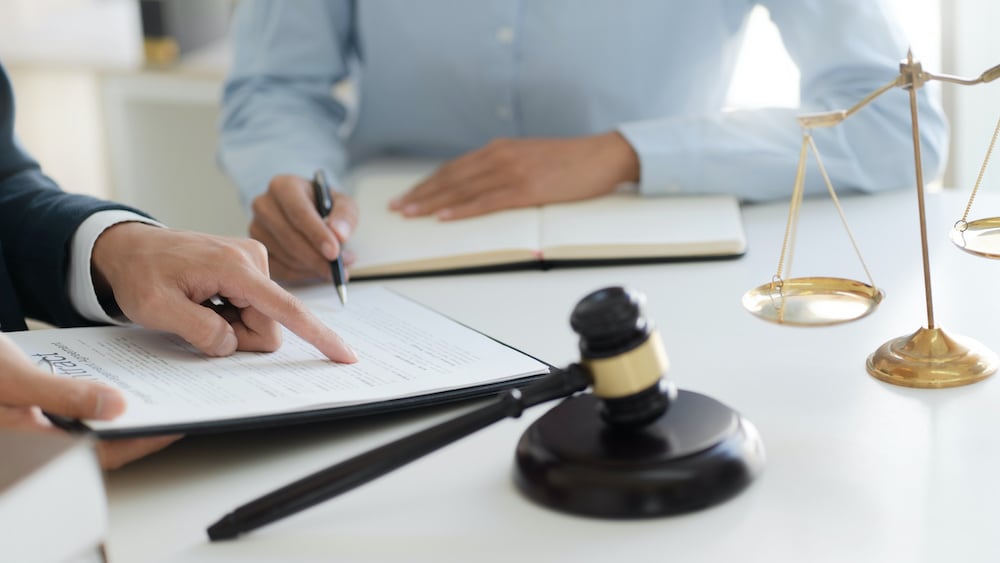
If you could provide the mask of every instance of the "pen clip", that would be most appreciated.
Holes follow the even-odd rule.
[[[325,219],[333,209],[333,202],[331,193],[324,171],[321,169],[315,172],[312,184],[314,199],[318,211]]]

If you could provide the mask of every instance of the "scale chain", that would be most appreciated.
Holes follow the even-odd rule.
[[[976,196],[979,189],[987,167],[999,133],[1000,133],[1000,119],[999,117],[994,131],[974,186],[968,202],[962,217],[959,221],[955,223],[955,228],[962,232],[966,230],[968,226],[967,219]]]

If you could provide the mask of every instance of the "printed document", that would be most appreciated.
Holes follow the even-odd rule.
[[[60,375],[96,381],[122,389],[128,400],[127,412],[113,421],[86,421],[87,426],[99,432],[107,429],[169,427],[178,425],[326,409],[432,394],[518,379],[547,372],[547,365],[383,287],[352,287],[350,305],[343,308],[331,294],[331,299],[306,301],[312,311],[342,337],[360,357],[357,364],[335,364],[293,333],[284,330],[284,344],[274,353],[240,352],[228,357],[207,357],[175,335],[131,327],[95,327],[28,331],[9,335],[36,363]]]

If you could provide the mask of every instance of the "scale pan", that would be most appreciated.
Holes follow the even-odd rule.
[[[834,325],[859,319],[871,313],[884,298],[884,293],[879,289],[858,281],[840,278],[824,277],[806,277],[784,280],[779,291],[776,284],[768,283],[748,291],[742,298],[743,306],[754,315],[773,323],[800,326],[817,326]]]
[[[975,220],[967,223],[964,231],[956,228],[951,231],[950,238],[954,244],[963,250],[971,254],[987,258],[1000,259],[1000,217],[995,217]]]

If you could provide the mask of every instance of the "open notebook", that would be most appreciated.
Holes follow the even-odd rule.
[[[427,163],[392,162],[366,166],[356,172],[348,185],[360,208],[360,226],[347,245],[358,256],[350,271],[353,279],[436,273],[563,265],[585,265],[737,257],[747,250],[738,199],[727,195],[646,197],[636,194],[615,194],[591,200],[504,211],[474,218],[445,222],[432,218],[406,218],[388,209],[388,201],[409,189],[434,169]]]

